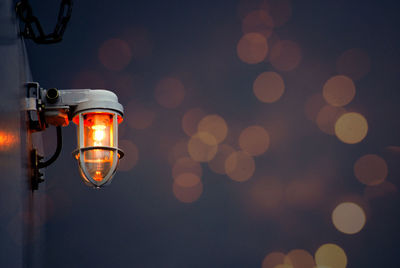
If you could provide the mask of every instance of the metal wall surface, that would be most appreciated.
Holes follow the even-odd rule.
[[[0,267],[40,267],[43,251],[41,218],[45,213],[41,194],[33,194],[29,188],[28,165],[28,151],[30,140],[41,140],[40,134],[32,139],[26,131],[25,116],[21,109],[21,101],[23,97],[23,87],[24,82],[31,80],[31,74],[23,40],[18,35],[18,29],[14,12],[14,2],[9,0],[2,0],[0,4],[0,97],[1,101],[0,108],[0,172],[1,176],[0,199]]]

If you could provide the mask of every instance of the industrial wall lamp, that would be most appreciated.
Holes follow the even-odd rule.
[[[38,184],[43,181],[43,175],[39,170],[48,166],[56,160],[61,151],[62,143],[62,138],[61,127],[68,126],[70,121],[77,125],[77,138],[78,136],[77,149],[72,153],[78,161],[80,172],[84,182],[88,185],[97,188],[101,187],[110,183],[118,165],[119,159],[123,157],[123,153],[118,147],[118,124],[122,122],[123,112],[123,106],[119,103],[116,95],[110,91],[106,90],[76,89],[72,90],[44,89],[37,83],[27,83],[26,109],[28,116],[28,128],[30,132],[44,131],[49,125],[53,125],[57,127],[57,149],[53,156],[43,162],[43,156],[40,156],[34,147],[31,151],[31,167],[32,189],[38,189]]]

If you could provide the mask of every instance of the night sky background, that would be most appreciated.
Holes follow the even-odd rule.
[[[37,195],[47,201],[47,209],[37,214],[46,246],[45,267],[273,267],[263,260],[272,252],[288,253],[295,249],[305,250],[301,258],[314,255],[320,246],[331,242],[342,248],[347,256],[347,267],[399,267],[400,216],[398,188],[400,184],[400,130],[398,116],[400,112],[400,45],[397,1],[364,1],[348,0],[326,1],[271,1],[270,6],[282,7],[269,10],[264,1],[249,0],[233,1],[75,1],[72,16],[62,42],[54,45],[39,45],[26,41],[33,78],[45,88],[104,88],[114,91],[125,108],[124,122],[120,126],[120,145],[126,154],[110,186],[99,190],[89,188],[81,181],[76,161],[70,154],[76,147],[76,126],[63,128],[63,151],[58,160],[46,170],[46,183]],[[193,108],[224,118],[229,132],[223,143],[240,151],[238,140],[242,131],[252,125],[262,126],[269,133],[270,143],[268,150],[254,158],[255,170],[249,179],[241,182],[235,181],[228,176],[215,173],[206,162],[201,164],[201,182],[182,197],[176,194],[172,172],[175,163],[181,157],[190,157],[185,146],[190,139],[182,125],[183,117]],[[358,143],[348,144],[321,130],[315,119],[323,105],[317,101],[327,80],[338,74],[348,75],[355,83],[356,95],[343,109],[362,114],[368,122],[368,135]],[[238,44],[245,33],[242,27],[246,16],[256,10],[267,10],[278,23],[267,40],[269,49],[266,58],[251,64],[241,59]],[[332,212],[341,202],[352,202],[359,205],[366,214],[366,225],[356,234],[344,234],[332,224]],[[377,155],[386,162],[388,173],[383,182],[372,187],[358,181],[353,171],[356,160],[367,154]],[[285,82],[283,97],[272,103],[260,102],[253,92],[253,83],[262,72],[277,72]],[[46,30],[50,31],[55,23],[60,0],[31,1],[32,8]],[[297,48],[285,59],[289,62],[297,57],[298,62],[289,68],[282,67],[269,57],[278,40],[289,40]],[[345,52],[354,49],[362,52],[360,61],[354,64],[355,76],[342,71],[338,62]],[[45,132],[44,147],[47,156],[55,149],[55,130],[52,126]],[[157,98],[157,90],[166,80],[181,89]],[[277,267],[313,267],[293,261]],[[177,102],[168,107],[162,100],[170,97]]]

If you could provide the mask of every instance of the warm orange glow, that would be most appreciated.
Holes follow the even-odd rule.
[[[340,107],[336,107],[329,105],[324,105],[318,113],[316,118],[316,122],[319,129],[325,133],[330,135],[334,135],[335,133],[335,124],[340,116],[344,114],[345,113],[345,109]]]
[[[354,165],[354,173],[357,179],[361,182],[367,185],[377,185],[383,182],[386,178],[388,174],[388,167],[385,160],[381,157],[377,155],[372,154],[368,154],[363,156],[356,161]]]
[[[235,150],[230,146],[226,144],[222,144],[218,146],[218,151],[216,155],[212,160],[208,162],[208,164],[211,170],[218,174],[226,174],[225,167],[225,162],[228,156],[234,152]]]
[[[256,97],[262,102],[267,103],[271,103],[275,102],[280,99],[284,92],[285,86],[284,82],[282,78],[278,73],[274,72],[262,72],[256,79],[253,84],[253,91]]]
[[[275,268],[295,268],[295,267],[289,264],[280,264],[274,267]]]
[[[98,143],[103,143],[106,135],[105,131],[106,127],[107,126],[101,125],[94,125],[93,127],[92,125],[93,133],[93,140]]]
[[[294,268],[311,268],[315,267],[315,262],[313,257],[310,253],[305,250],[301,249],[296,249],[292,250],[285,256],[284,261],[285,264],[290,265]]]
[[[97,181],[101,181],[105,178],[112,166],[112,164],[114,153],[115,152],[107,150],[99,149],[93,149],[95,150],[84,151],[83,154],[84,162],[86,166],[88,173],[93,179]]]
[[[202,169],[201,165],[197,162],[188,157],[183,157],[178,159],[175,163],[172,168],[172,175],[175,179],[181,175],[181,174],[190,173],[195,175],[199,177],[199,179],[202,175]]]
[[[281,252],[271,252],[265,257],[262,263],[262,268],[274,268],[279,265],[284,263],[285,254]]]
[[[203,185],[201,181],[199,180],[197,184],[191,187],[183,187],[179,185],[176,181],[174,181],[173,186],[173,193],[176,199],[177,199],[181,202],[186,203],[190,203],[194,202],[199,199],[203,191]]]
[[[218,144],[222,142],[226,138],[228,131],[228,127],[226,121],[220,116],[215,114],[213,115],[208,115],[201,119],[199,123],[198,124],[198,132],[204,132],[208,133],[214,137]]]
[[[98,54],[99,60],[104,66],[106,68],[113,71],[120,71],[126,67],[130,62],[132,57],[132,53],[130,48],[128,44],[124,40],[118,39],[109,39],[103,43],[99,49]]]
[[[345,268],[347,264],[347,257],[343,249],[337,245],[335,244],[328,243],[323,245],[319,247],[315,254],[315,261],[318,267],[343,268]]]
[[[366,137],[368,130],[368,124],[366,120],[363,115],[353,112],[349,112],[351,113],[346,113],[341,116],[337,121],[335,125],[335,133],[339,140],[345,143],[352,144],[358,143],[362,141]]]
[[[112,143],[113,138],[112,135],[112,115],[105,113],[90,113],[84,115],[84,146],[113,146]]]
[[[371,65],[370,59],[368,55],[363,49],[354,48],[346,51],[338,58],[336,66],[338,73],[347,75],[348,76],[355,80],[359,80],[363,77],[370,71]]]
[[[155,89],[154,95],[157,102],[162,106],[169,109],[177,108],[184,100],[185,92],[184,86],[181,81],[172,77],[168,77],[161,80],[157,85]]]
[[[5,131],[0,130],[0,151],[8,151],[12,149],[19,141],[19,138],[13,132]]]
[[[239,41],[237,47],[237,52],[239,59],[246,63],[251,64],[255,64],[259,63],[263,61],[267,55],[268,51],[268,46],[266,38],[262,35],[258,33],[246,33]]]
[[[189,136],[191,136],[198,132],[197,131],[198,124],[201,119],[206,116],[206,114],[202,109],[198,108],[195,108],[191,109],[185,113],[182,119],[182,127],[185,133]]]
[[[332,220],[335,227],[341,232],[348,234],[354,234],[359,232],[364,226],[366,221],[366,217],[364,212],[362,208],[358,205],[354,203],[350,202],[345,202],[340,204],[333,210],[332,215]]]
[[[217,139],[216,141],[215,137],[207,132],[198,132],[198,133],[192,136],[189,141],[187,149],[191,158],[196,161],[201,162],[207,162],[214,158],[217,152],[218,148]]]
[[[113,141],[113,118],[112,114],[104,113],[88,113],[83,115],[84,123],[84,147],[101,146],[114,146]],[[92,178],[97,181],[102,181],[112,167],[114,152],[106,149],[91,149],[83,152],[84,162],[89,173]]]
[[[301,49],[297,43],[293,41],[289,40],[280,40],[275,43],[271,48],[269,56],[269,60],[273,66],[275,68],[280,71],[290,71],[295,69],[300,64],[302,57]]]
[[[174,181],[177,185],[181,187],[188,188],[194,187],[200,183],[201,183],[201,181],[200,177],[195,174],[191,173],[182,173],[175,178]]]
[[[261,34],[265,37],[268,38],[272,33],[274,27],[274,23],[272,17],[264,10],[256,10],[251,12],[246,15],[242,22],[242,29],[243,33],[247,34],[248,33],[257,33]]]
[[[323,88],[323,97],[330,105],[335,106],[342,106],[346,105],[352,101],[356,93],[355,85],[351,79],[346,76],[342,75],[338,75],[331,78],[326,82]]]
[[[242,150],[248,153],[253,156],[261,155],[262,154],[266,152],[269,147],[270,143],[270,138],[268,133],[263,127],[254,125],[256,126],[251,126],[247,128],[242,131],[239,137],[239,144]]]
[[[253,158],[247,153],[243,151],[233,152],[226,160],[225,163],[225,169],[227,174],[232,180],[240,182],[246,181],[250,179],[253,175],[255,170],[255,163]]]

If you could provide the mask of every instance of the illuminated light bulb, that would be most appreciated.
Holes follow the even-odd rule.
[[[104,140],[105,136],[105,130],[106,126],[102,125],[96,125],[91,128],[95,131],[93,131],[93,138],[98,144],[96,145],[101,145],[101,142]]]
[[[43,181],[43,175],[40,170],[50,165],[54,162],[61,152],[62,140],[61,127],[67,126],[70,120],[77,125],[77,136],[78,140],[76,149],[73,153],[78,162],[80,172],[85,183],[96,188],[106,185],[110,183],[119,163],[119,159],[124,155],[123,151],[118,148],[118,124],[122,122],[123,118],[123,107],[118,101],[118,97],[112,92],[108,90],[96,89],[97,90],[87,89],[59,90],[55,88],[45,89],[41,88],[38,82],[30,82],[24,84],[28,92],[23,110],[28,111],[27,122],[27,133],[43,131],[50,125],[57,126],[57,148],[55,153],[46,161],[41,161],[42,156],[39,155],[34,145],[28,146],[30,158],[31,180],[31,190],[38,190],[38,184]],[[4,143],[0,129],[0,151],[1,149],[1,143]],[[32,118],[31,114],[38,115]]]
[[[114,173],[119,161],[120,153],[117,148],[117,134],[118,114],[99,110],[95,110],[79,114],[78,130],[78,134],[81,150],[76,156],[77,159],[81,168],[81,174],[87,184],[99,187],[110,181]],[[83,127],[81,130],[81,123],[83,123]]]

